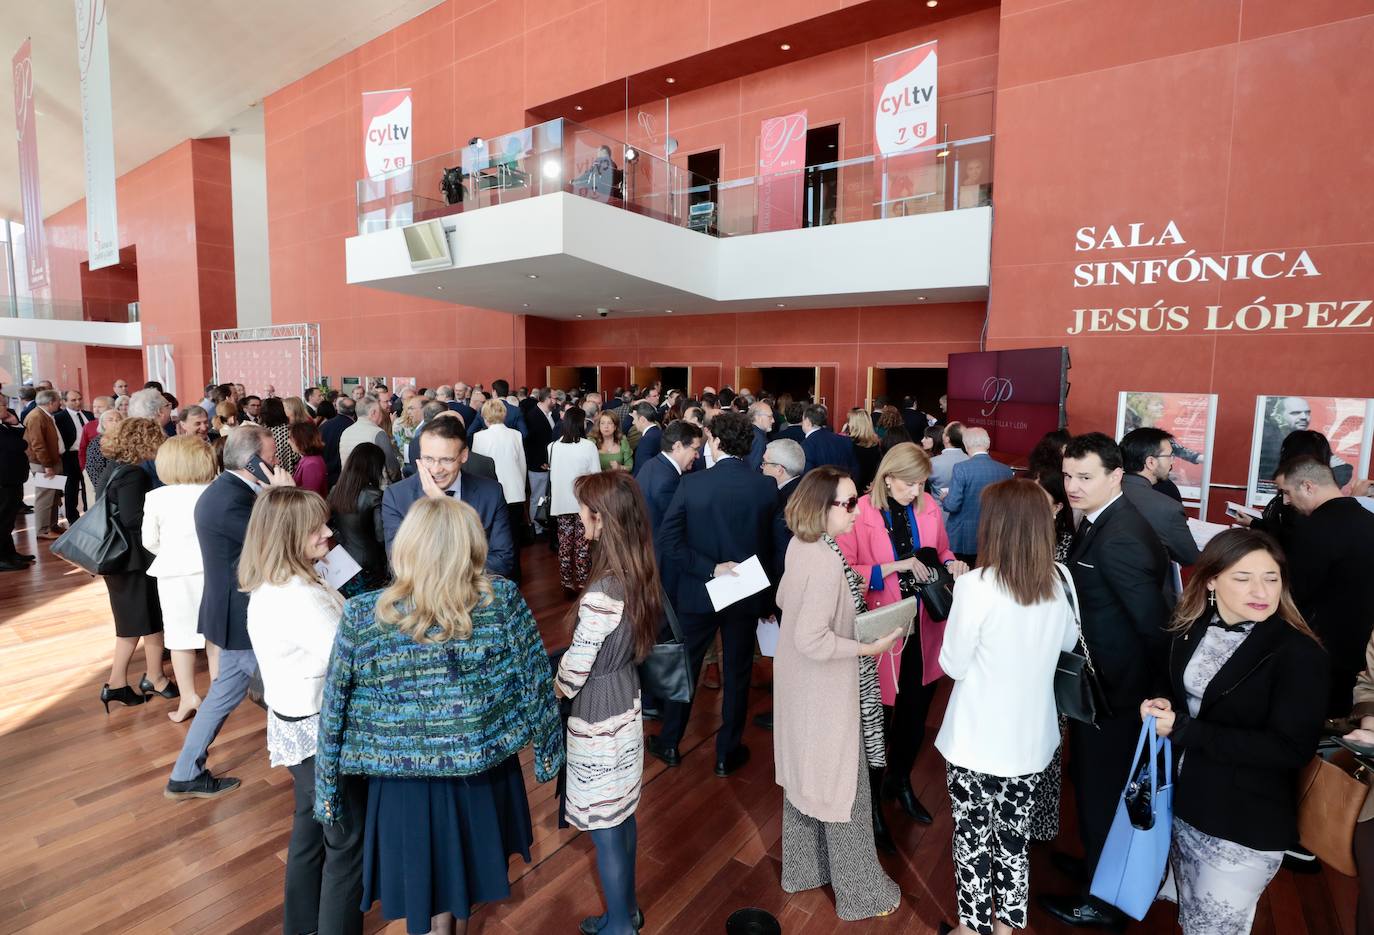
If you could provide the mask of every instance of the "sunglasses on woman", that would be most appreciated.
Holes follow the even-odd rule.
[[[847,512],[851,513],[855,511],[859,499],[856,495],[844,500],[834,500],[830,501],[832,506],[836,506],[843,507]]]

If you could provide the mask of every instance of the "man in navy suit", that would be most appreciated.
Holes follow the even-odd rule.
[[[963,445],[970,458],[953,466],[949,491],[944,497],[943,504],[948,517],[947,526],[951,549],[959,560],[973,566],[976,561],[978,528],[981,511],[981,494],[985,486],[1012,478],[1013,473],[1010,468],[992,459],[988,453],[990,442],[987,430],[977,427],[965,427],[963,431]]]
[[[382,510],[386,551],[390,554],[394,537],[410,507],[423,496],[455,496],[478,511],[488,542],[487,571],[514,579],[517,573],[516,557],[504,495],[499,482],[461,472],[468,457],[467,434],[462,424],[455,418],[439,417],[426,424],[419,432],[418,474],[386,488],[383,495]]]
[[[64,405],[53,416],[61,442],[61,456],[64,475],[66,479],[64,494],[66,518],[69,526],[75,523],[79,515],[78,498],[84,501],[84,486],[79,460],[79,442],[85,424],[95,418],[93,413],[82,409],[83,396],[79,390],[67,390],[64,395]]]
[[[445,409],[436,401],[426,404],[422,410],[423,418],[420,426],[412,437],[408,447],[408,462],[405,477],[414,476],[420,458],[420,436],[424,426],[434,419],[459,418],[456,413]],[[498,481],[494,460],[488,456],[477,453],[468,448],[466,460],[462,463],[461,474]]]
[[[752,423],[754,431],[754,441],[746,461],[754,471],[760,470],[764,459],[765,450],[769,441],[769,437],[773,430],[775,421],[772,408],[768,403],[760,401],[750,405],[747,413]]]
[[[660,416],[656,405],[649,401],[642,401],[631,407],[632,424],[639,433],[639,440],[635,448],[632,475],[637,476],[643,465],[649,463],[660,451],[660,441],[662,437],[662,431],[658,424]]]
[[[237,569],[251,513],[258,493],[267,486],[294,486],[290,475],[276,466],[276,446],[270,430],[253,424],[234,428],[227,437],[223,453],[225,470],[203,493],[195,506],[194,519],[205,571],[198,629],[207,641],[219,648],[218,672],[189,729],[164,793],[167,798],[211,798],[230,792],[241,784],[235,777],[214,777],[206,767],[208,750],[228,716],[242,703],[257,665],[246,623],[249,595],[238,589]],[[246,468],[256,454],[271,473],[270,478],[256,476]]]
[[[809,471],[819,466],[832,465],[849,473],[852,478],[857,479],[859,471],[852,440],[846,436],[837,435],[828,425],[828,414],[824,405],[812,404],[803,409],[801,424],[804,434],[802,445],[806,458],[805,471]]]
[[[340,441],[344,431],[354,423],[356,403],[350,397],[341,396],[335,403],[337,414],[323,423],[320,428],[320,433],[324,446],[324,457],[329,483],[331,487],[338,481],[342,468],[340,457]]]
[[[752,427],[744,413],[723,412],[710,423],[715,461],[711,470],[682,478],[656,536],[657,553],[663,556],[664,587],[678,612],[690,655],[694,681],[699,676],[705,655],[719,631],[722,641],[722,727],[716,735],[716,776],[727,776],[748,761],[750,751],[741,742],[746,718],[757,620],[768,613],[772,602],[768,588],[715,612],[706,585],[712,578],[733,573],[734,566],[756,555],[767,573],[772,574],[773,528],[778,493],[776,481],[750,469],[743,459],[748,455],[753,439]],[[691,704],[666,704],[662,732],[649,741],[649,752],[673,767],[681,763],[678,748],[690,714]]]
[[[662,430],[661,451],[642,465],[636,464],[638,471],[634,476],[644,495],[649,513],[651,531],[657,531],[684,474],[691,470],[701,448],[702,429],[695,425],[678,419]]]
[[[911,439],[919,445],[921,440],[930,424],[926,414],[919,407],[915,398],[907,395],[902,401],[901,417]]]

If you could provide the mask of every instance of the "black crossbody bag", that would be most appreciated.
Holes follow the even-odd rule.
[[[1078,627],[1078,643],[1073,651],[1061,651],[1054,676],[1054,691],[1057,708],[1061,715],[1096,727],[1099,717],[1111,717],[1111,712],[1092,663],[1082,631],[1082,623],[1073,589],[1060,568],[1056,566],[1056,572],[1060,579]]]

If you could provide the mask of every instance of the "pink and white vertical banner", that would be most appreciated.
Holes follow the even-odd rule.
[[[93,270],[119,264],[119,254],[111,90],[106,0],[75,0],[84,143],[88,250],[89,267]]]
[[[30,291],[35,291],[48,285],[43,218],[40,195],[33,80],[31,54],[31,41],[26,39],[14,57],[12,63],[19,164],[19,177],[25,236],[27,279]]]
[[[803,225],[803,189],[806,153],[807,110],[793,114],[762,120],[760,131],[757,232],[764,232],[797,229]]]
[[[892,156],[935,141],[937,134],[938,66],[937,41],[929,42],[874,60],[874,128],[876,153],[886,156]]]
[[[391,222],[408,223],[413,219],[413,174],[410,170],[412,161],[412,93],[410,88],[362,93],[362,121],[366,183],[370,198],[384,200],[383,216]]]

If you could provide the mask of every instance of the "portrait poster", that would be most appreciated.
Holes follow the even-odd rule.
[[[1280,448],[1285,437],[1293,431],[1314,430],[1326,436],[1332,450],[1331,466],[1338,484],[1344,488],[1355,478],[1368,475],[1371,430],[1374,426],[1374,400],[1364,398],[1274,395],[1257,397],[1247,488],[1247,505],[1262,507],[1278,492],[1272,478],[1280,460]]]
[[[1119,395],[1116,435],[1118,441],[1126,434],[1138,428],[1153,427],[1169,433],[1174,438],[1173,457],[1169,477],[1179,489],[1185,505],[1200,507],[1205,515],[1207,493],[1210,482],[1210,460],[1216,416],[1217,398],[1214,394],[1137,391],[1123,391]]]
[[[340,395],[351,398],[355,390],[362,386],[362,377],[358,376],[342,376],[340,379]]]

